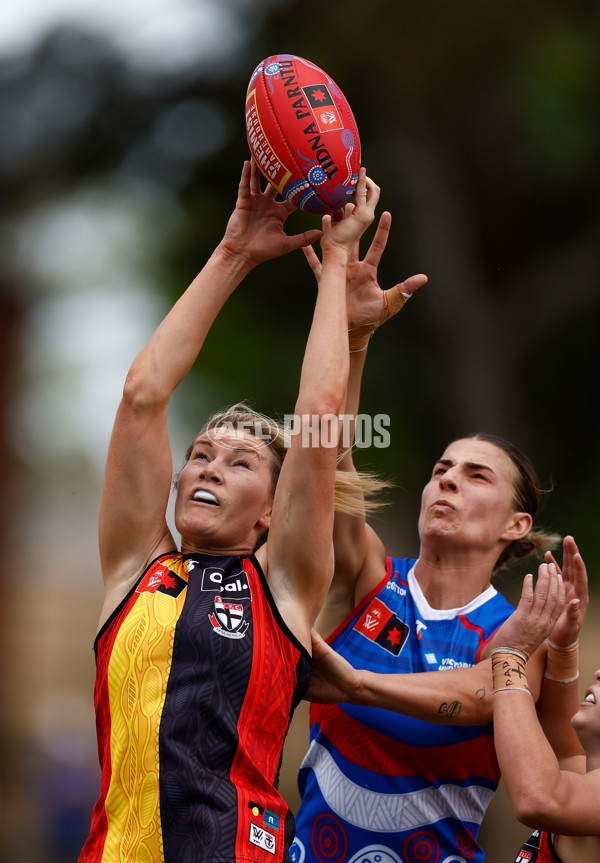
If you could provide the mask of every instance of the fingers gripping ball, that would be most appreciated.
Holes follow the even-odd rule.
[[[353,194],[360,167],[360,145],[357,125],[349,105],[338,86],[323,70],[309,61],[295,55],[279,54],[269,56],[256,67],[249,82],[246,99],[246,132],[251,153],[267,180],[295,207],[310,213],[325,214],[343,207]]]

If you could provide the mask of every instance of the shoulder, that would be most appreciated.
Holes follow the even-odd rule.
[[[358,605],[364,598],[376,588],[389,573],[388,568],[388,558],[384,543],[374,530],[367,524],[365,533],[366,541],[366,551],[363,563],[357,577],[354,595],[354,604]]]

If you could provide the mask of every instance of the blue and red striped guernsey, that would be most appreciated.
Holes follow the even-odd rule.
[[[294,818],[277,789],[282,748],[293,712],[307,688],[311,665],[310,655],[295,638],[279,615],[257,559],[171,553],[155,560],[98,634],[95,645],[97,671],[95,695],[99,757],[102,771],[101,792],[93,811],[90,835],[80,855],[79,863],[212,863],[249,863],[286,861],[294,831]]]
[[[338,705],[311,705],[310,747],[300,770],[299,783],[302,799],[296,818],[296,838],[289,853],[294,863],[434,863],[481,863],[485,856],[476,839],[483,815],[500,779],[494,747],[491,724],[474,727],[428,723],[386,710],[343,703]],[[483,648],[500,624],[512,613],[513,607],[491,586],[464,608],[441,610],[430,608],[413,574],[415,559],[388,558],[386,576],[328,639],[332,646],[354,666],[377,672],[402,674],[473,666],[479,659]]]

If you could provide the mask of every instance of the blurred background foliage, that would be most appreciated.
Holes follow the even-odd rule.
[[[361,411],[390,416],[391,448],[358,450],[357,461],[394,479],[396,487],[378,525],[394,553],[415,553],[419,494],[434,459],[451,438],[478,429],[506,436],[530,453],[548,489],[539,524],[576,536],[596,588],[599,566],[595,537],[600,459],[595,427],[600,299],[600,6],[587,0],[449,4],[443,0],[310,3],[293,0],[186,0],[154,15],[155,5],[123,0],[121,24],[111,30],[98,25],[100,11],[85,7],[40,25],[28,42],[0,44],[0,159],[2,258],[0,265],[2,454],[1,531],[7,562],[0,584],[2,600],[3,682],[12,694],[3,707],[0,802],[5,816],[0,861],[62,863],[75,857],[97,777],[75,767],[94,763],[93,720],[90,716],[93,659],[90,648],[101,599],[94,515],[110,428],[127,367],[161,316],[198,271],[221,236],[234,202],[242,161],[248,157],[243,111],[247,81],[257,62],[272,53],[297,53],[324,67],[345,92],[359,124],[364,165],[382,188],[381,206],[393,214],[392,236],[379,272],[385,288],[415,272],[427,272],[430,284],[370,344]],[[311,275],[300,252],[258,268],[229,302],[210,334],[202,359],[177,394],[173,424],[175,447],[181,454],[206,412],[245,397],[267,414],[293,413],[302,352],[315,296]],[[318,225],[316,217],[294,212],[288,223],[291,232]],[[8,0],[4,23],[18,14],[16,0]],[[498,585],[511,596],[517,575]]]

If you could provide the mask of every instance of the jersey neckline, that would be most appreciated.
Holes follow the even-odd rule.
[[[496,589],[491,585],[480,594],[464,606],[447,609],[437,609],[432,607],[425,597],[417,580],[414,572],[417,560],[408,573],[407,580],[412,596],[421,618],[431,620],[439,620],[452,619],[458,616],[468,614],[487,602],[494,597],[497,593]]]

